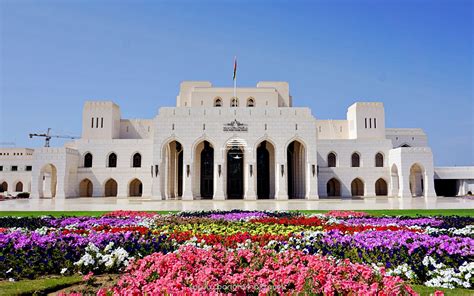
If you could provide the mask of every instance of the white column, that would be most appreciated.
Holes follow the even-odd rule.
[[[399,197],[406,198],[411,198],[412,196],[410,189],[410,174],[409,169],[408,169],[406,174],[400,174],[399,177]]]
[[[308,188],[308,191],[307,198],[311,200],[319,199],[318,188],[317,167],[316,161],[314,164],[309,163],[308,175],[306,179],[308,183],[306,187]],[[314,175],[313,172],[313,164],[314,166]]]
[[[249,200],[256,200],[257,198],[255,186],[256,182],[256,164],[255,162],[251,162],[247,164],[248,169],[245,176],[244,180],[247,184],[247,190],[245,194],[244,199]],[[250,173],[250,166],[252,166],[252,173]]]
[[[367,178],[364,182],[364,197],[376,197],[375,186],[375,181],[370,178]]]
[[[185,154],[183,154],[183,167],[184,165],[183,172],[183,195],[182,199],[185,200],[193,200],[192,189],[192,165],[192,152],[190,147],[181,152]]]
[[[281,158],[277,163],[277,167],[276,178],[278,186],[275,195],[275,199],[280,200],[288,200],[287,181],[287,166],[284,160],[282,162]],[[282,165],[283,167],[283,175],[282,172]]]
[[[424,175],[423,177],[424,183],[424,196],[427,197],[436,197],[436,193],[434,187],[434,173],[431,171],[429,171],[427,170]]]
[[[225,163],[221,160],[220,160],[214,164],[214,192],[214,200],[223,200],[225,199],[224,188],[224,179]],[[220,175],[219,172],[219,166],[220,168]]]
[[[155,166],[157,165],[153,165],[153,170],[151,182],[152,182],[151,194],[151,198],[156,200],[160,200],[162,199],[161,190],[161,182],[160,182],[162,173],[165,173],[164,167],[162,165],[158,165],[158,167]],[[158,173],[157,175],[156,169],[158,169]],[[161,164],[161,161],[157,162]]]

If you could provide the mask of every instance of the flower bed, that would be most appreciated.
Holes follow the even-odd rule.
[[[0,218],[0,278],[7,279],[35,278],[45,275],[70,274],[80,272],[84,274],[123,273],[120,281],[110,292],[127,295],[131,291],[172,294],[181,289],[190,289],[189,292],[204,293],[210,292],[256,293],[273,291],[278,293],[371,294],[383,293],[387,294],[412,293],[406,283],[421,284],[433,287],[455,287],[472,288],[474,268],[474,217],[370,217],[367,213],[333,211],[325,214],[305,215],[296,212],[236,211],[184,212],[172,215],[157,215],[147,212],[116,211],[97,217],[84,217]],[[204,259],[187,266],[188,256]],[[180,272],[162,266],[175,266],[187,269]],[[355,271],[365,272],[367,276],[351,276]],[[133,282],[132,278],[140,276],[140,280]],[[213,275],[223,273],[222,279]],[[212,261],[211,270],[205,267]],[[146,268],[154,271],[148,275]]]
[[[318,255],[307,255],[299,251],[291,251],[279,253],[262,249],[245,249],[230,251],[220,245],[207,249],[197,248],[193,246],[183,246],[176,252],[166,254],[156,253],[133,263],[119,281],[118,285],[109,290],[100,290],[99,295],[106,295],[109,291],[116,295],[170,295],[181,293],[188,295],[203,295],[219,293],[230,293],[242,295],[249,293],[277,293],[281,295],[292,293],[321,294],[333,295],[338,294],[381,295],[395,295],[399,294],[414,295],[414,291],[397,276],[388,276],[383,272],[378,272],[368,266],[352,263],[348,260],[339,261]]]

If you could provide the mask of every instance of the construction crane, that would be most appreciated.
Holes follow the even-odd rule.
[[[43,147],[50,147],[50,142],[51,138],[64,138],[71,139],[75,139],[78,137],[63,135],[52,135],[50,134],[51,128],[48,128],[47,133],[39,134],[35,133],[31,133],[29,134],[29,138],[38,137],[44,137],[45,139],[45,146]]]

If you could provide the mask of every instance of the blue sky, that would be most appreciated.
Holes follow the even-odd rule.
[[[0,142],[14,142],[18,146],[36,147],[43,144],[42,140],[28,138],[28,133],[44,131],[50,126],[55,133],[80,135],[82,105],[85,100],[110,99],[120,104],[123,118],[153,118],[160,106],[173,106],[181,80],[208,80],[219,86],[232,86],[232,56],[238,55],[238,86],[253,86],[260,80],[288,80],[295,106],[308,106],[318,119],[345,119],[346,108],[356,100],[381,101],[386,105],[386,127],[422,127],[427,133],[434,152],[436,165],[474,165],[473,26],[473,1],[255,1],[181,1],[25,1],[0,0],[1,47],[0,71]],[[61,145],[62,141],[54,140],[53,145]]]

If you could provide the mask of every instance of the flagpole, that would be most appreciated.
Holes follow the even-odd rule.
[[[235,77],[234,82],[234,98],[237,99],[236,94],[236,83],[237,77]]]
[[[236,92],[236,83],[237,77],[236,70],[237,64],[236,66],[237,61],[236,60],[236,56],[234,56],[234,80],[233,78],[234,82],[233,80],[234,84],[234,97],[237,101]]]

